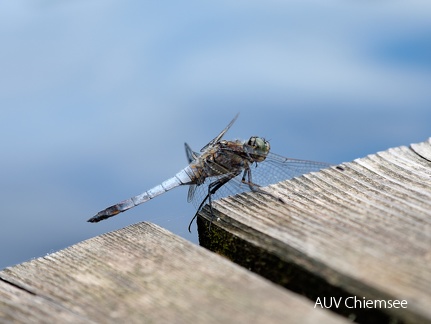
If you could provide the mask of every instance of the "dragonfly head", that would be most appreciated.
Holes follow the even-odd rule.
[[[269,153],[270,149],[270,145],[268,141],[263,138],[255,136],[252,136],[248,141],[245,146],[246,149],[248,154],[253,160],[253,162],[261,162],[265,160],[268,153]]]

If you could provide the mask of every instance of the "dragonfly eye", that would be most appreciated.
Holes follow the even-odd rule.
[[[263,138],[261,138],[256,136],[252,136],[247,143],[248,151],[249,155],[254,161],[255,162],[260,162],[264,161],[270,149],[270,143]]]

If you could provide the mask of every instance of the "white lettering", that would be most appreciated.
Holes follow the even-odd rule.
[[[319,296],[316,300],[314,307],[315,308],[317,307],[315,306],[320,306],[322,308],[329,308],[333,307],[333,304],[337,309],[340,305],[342,300],[342,297],[338,298],[338,300],[334,297],[328,297],[328,301],[326,297],[321,298]],[[323,298],[323,303],[322,301]]]
[[[348,308],[355,308],[355,306],[349,306],[348,303],[349,298],[350,299],[354,299],[357,297],[349,297],[345,299],[345,306]]]
[[[389,304],[389,308],[393,307],[392,306],[392,302],[393,301],[389,300],[387,302],[384,300],[375,300],[374,303],[374,307],[377,308],[387,308],[387,304]],[[372,307],[371,305],[370,309]],[[383,303],[383,307],[382,305]]]
[[[346,298],[344,303],[346,308],[407,308],[408,303],[407,300],[368,300],[364,297],[362,297],[362,300],[356,297],[356,296],[352,296]]]
[[[340,308],[339,307],[341,303],[342,297],[339,298],[338,302],[337,302],[335,297],[333,297],[334,303],[336,308]]]
[[[315,309],[318,304],[321,308],[323,308],[322,304],[320,300],[320,297],[318,297],[315,303],[314,307]]]

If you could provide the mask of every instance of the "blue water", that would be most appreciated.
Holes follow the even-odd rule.
[[[370,2],[357,3],[341,1],[237,2],[225,1],[209,4],[193,1],[186,2],[80,1],[62,3],[46,1],[14,1],[0,4],[0,118],[1,122],[0,203],[2,207],[0,233],[0,268],[8,266],[55,251],[85,239],[141,221],[154,222],[196,243],[196,229],[189,235],[187,225],[194,213],[193,206],[186,203],[187,188],[180,188],[112,219],[96,224],[86,223],[87,219],[105,207],[148,189],[173,175],[187,164],[182,143],[186,141],[197,151],[224,128],[238,111],[241,115],[226,137],[246,139],[254,134],[270,139],[273,152],[290,157],[337,163],[348,161],[392,147],[423,141],[431,135],[431,4],[424,1]]]

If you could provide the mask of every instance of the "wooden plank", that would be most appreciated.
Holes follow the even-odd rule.
[[[0,280],[0,323],[46,323],[55,321],[59,323],[88,323],[88,319],[83,318],[58,304],[52,302],[42,296],[38,296],[30,293],[11,284]]]
[[[227,322],[250,323],[300,323],[346,323],[344,319],[329,312],[314,308],[313,303],[298,295],[291,293],[211,252],[184,240],[153,224],[139,223],[120,230],[96,237],[47,256],[0,271],[0,322],[87,323],[92,322],[115,323],[121,321],[132,323],[171,322],[180,323],[218,323]]]
[[[343,164],[344,171],[331,168],[280,183],[268,188],[272,193],[281,197],[287,204],[282,204],[266,196],[250,193],[224,199],[214,202],[215,218],[208,233],[208,222],[211,218],[208,208],[202,211],[198,220],[200,243],[205,246],[266,277],[295,291],[299,291],[313,300],[322,296],[363,297],[373,300],[407,300],[407,308],[386,308],[375,311],[366,309],[339,309],[335,310],[364,322],[377,318],[393,321],[400,320],[414,323],[431,322],[431,228],[431,140],[408,147],[398,147]]]
[[[410,145],[411,149],[416,153],[425,159],[429,161],[431,161],[431,139],[430,137],[427,141],[420,143],[415,143]]]

